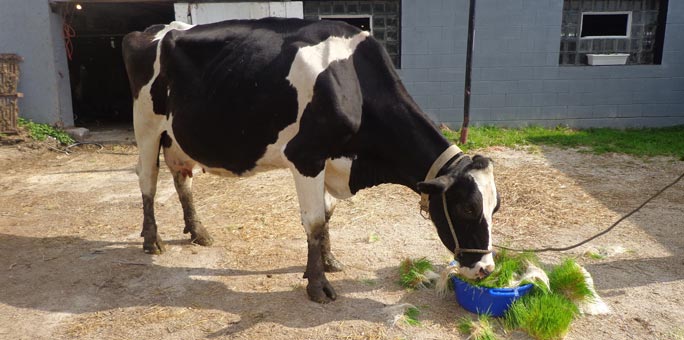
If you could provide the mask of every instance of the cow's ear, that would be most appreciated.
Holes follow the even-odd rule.
[[[419,192],[431,195],[444,193],[455,181],[455,177],[448,175],[444,175],[428,181],[420,182],[416,185]]]

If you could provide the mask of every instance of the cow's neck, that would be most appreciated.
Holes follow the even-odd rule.
[[[441,133],[420,109],[409,98],[405,104],[393,105],[392,113],[382,112],[369,114],[373,115],[373,120],[364,120],[372,125],[379,124],[366,129],[370,135],[365,136],[364,149],[371,149],[362,153],[370,157],[359,157],[358,161],[354,162],[351,181],[353,192],[379,184],[388,183],[400,184],[417,191],[416,184],[424,180],[429,169],[439,156],[450,144]]]

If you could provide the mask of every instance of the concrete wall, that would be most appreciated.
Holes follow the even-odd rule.
[[[2,0],[0,15],[0,53],[15,53],[23,57],[18,91],[24,93],[24,98],[19,101],[20,116],[37,122],[67,126],[73,126],[73,114],[70,91],[68,67],[62,34],[62,24],[60,15],[51,12],[47,1]]]
[[[668,13],[663,60],[661,65],[587,66],[558,66],[558,60],[563,0],[478,0],[472,92],[471,123],[480,125],[484,124],[510,126],[533,124],[552,126],[561,124],[576,127],[619,127],[660,126],[684,124],[684,1],[671,1]],[[403,0],[402,5],[402,68],[400,72],[409,90],[421,107],[437,120],[456,127],[461,125],[463,111],[463,96],[468,0],[431,2],[432,6],[420,6],[419,0]]]
[[[437,121],[453,124],[461,120],[463,111],[464,76],[467,37],[468,9],[468,0],[431,0],[428,5],[425,1],[415,0],[402,0],[401,23],[402,27],[401,38],[401,68],[399,72],[407,88],[421,108]]]

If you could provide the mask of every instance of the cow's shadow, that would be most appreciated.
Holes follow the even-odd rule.
[[[336,302],[324,305],[309,301],[304,288],[305,280],[296,286],[274,286],[272,291],[252,291],[248,289],[230,287],[230,280],[220,280],[226,277],[253,276],[255,284],[260,280],[277,280],[280,275],[295,275],[301,279],[304,266],[271,267],[253,271],[224,268],[176,267],[155,264],[159,257],[144,254],[139,242],[112,242],[88,240],[76,237],[57,237],[35,238],[0,234],[0,269],[9,275],[0,275],[0,303],[22,308],[77,314],[141,306],[184,307],[198,309],[222,311],[226,318],[220,330],[213,332],[215,336],[235,334],[263,322],[275,323],[294,328],[314,327],[334,321],[359,320],[381,323],[390,321],[404,303],[419,304],[409,293],[395,304],[388,305],[372,298],[371,290],[402,290],[396,283],[396,268],[384,268],[372,273],[378,277],[378,285],[370,285],[362,280],[330,278],[339,296]],[[435,296],[435,302],[452,305],[456,312],[450,316],[467,313],[458,308],[453,300],[440,299]],[[435,323],[448,322],[435,319]],[[193,247],[187,244],[181,247]]]

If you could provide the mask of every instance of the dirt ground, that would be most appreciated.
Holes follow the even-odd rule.
[[[157,219],[162,237],[167,241],[167,253],[160,256],[144,255],[139,235],[142,221],[141,201],[134,169],[137,151],[134,146],[110,145],[101,150],[77,147],[68,155],[25,143],[0,147],[0,321],[0,339],[228,339],[466,339],[456,331],[456,320],[470,314],[459,307],[453,298],[441,299],[432,290],[406,291],[397,284],[397,266],[405,257],[425,257],[442,266],[449,258],[432,225],[418,214],[418,196],[406,188],[388,185],[368,189],[339,205],[331,221],[332,245],[338,259],[346,265],[346,271],[327,275],[340,297],[327,306],[309,302],[302,277],[306,258],[306,238],[298,216],[297,200],[290,175],[281,169],[246,178],[222,178],[202,173],[195,176],[195,196],[198,212],[216,241],[212,247],[194,246],[182,232],[182,216],[169,171],[161,171],[157,197]],[[598,232],[684,172],[684,162],[668,158],[641,159],[622,155],[592,155],[574,150],[493,148],[479,151],[495,159],[497,184],[502,197],[502,208],[495,218],[494,238],[497,243],[520,247],[559,246],[576,242]],[[593,274],[599,293],[614,312],[606,316],[582,316],[573,323],[568,339],[684,339],[684,183],[678,184],[604,237],[570,252],[541,254],[543,262],[554,263],[567,256],[574,257]],[[394,320],[408,304],[419,306],[421,326],[409,326]],[[593,259],[583,254],[590,249],[607,255],[602,259]],[[526,335],[515,332],[504,336],[510,339],[527,339]]]

